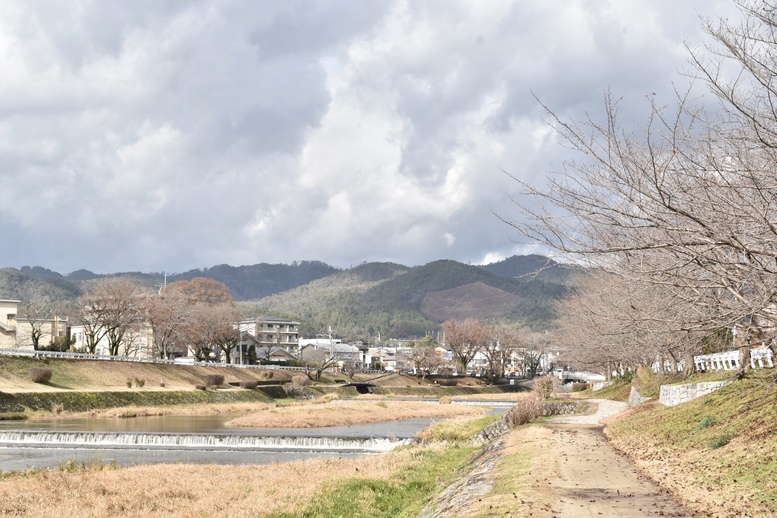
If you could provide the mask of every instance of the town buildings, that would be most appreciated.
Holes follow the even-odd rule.
[[[36,339],[39,347],[48,347],[54,342],[67,336],[68,320],[57,316],[43,318],[19,316],[19,300],[1,299],[0,304],[0,348],[11,348],[34,349]]]

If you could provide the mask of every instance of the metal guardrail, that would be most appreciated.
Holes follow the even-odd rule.
[[[42,357],[72,359],[82,359],[108,361],[161,364],[178,365],[188,365],[218,367],[230,367],[250,369],[270,369],[293,370],[303,371],[304,367],[272,365],[258,365],[232,364],[212,362],[198,362],[180,361],[165,359],[143,358],[130,357],[68,352],[34,350],[26,349],[0,349],[0,355],[5,356],[28,357]]]

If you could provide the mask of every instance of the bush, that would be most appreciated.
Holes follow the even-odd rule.
[[[545,376],[534,379],[534,392],[538,394],[545,399],[552,397],[556,392],[560,385],[560,380],[554,376]]]
[[[536,391],[519,399],[507,414],[507,421],[513,426],[517,426],[528,423],[537,418],[543,416],[543,396]]]
[[[210,374],[203,377],[203,381],[207,387],[216,387],[220,386],[224,384],[225,377],[223,375],[215,374]]]
[[[714,417],[708,416],[701,420],[698,428],[701,430],[709,427],[714,425],[715,421]]]
[[[308,391],[305,387],[311,383],[308,377],[304,375],[296,375],[292,377],[290,382],[283,385],[283,388],[287,396],[296,399],[313,399],[313,394]]]
[[[256,389],[258,385],[258,381],[254,380],[242,380],[238,383],[241,388],[250,389]]]
[[[144,386],[145,382],[145,380],[143,379],[135,378],[135,383],[137,387],[141,388]]]
[[[572,386],[572,392],[579,392],[587,390],[589,388],[589,384],[587,383],[573,383]]]
[[[715,439],[708,444],[711,449],[716,449],[724,446],[728,444],[732,438],[736,437],[736,434],[731,433],[719,437]]]
[[[48,368],[38,367],[33,367],[30,371],[30,376],[32,381],[36,383],[45,383],[49,382],[52,376],[52,370]]]
[[[200,390],[204,391],[208,389],[207,388],[205,385],[201,384],[196,384],[195,387],[196,390]]]
[[[309,378],[305,375],[294,375],[291,379],[291,384],[298,387],[301,387],[309,385],[311,383]]]
[[[298,399],[312,399],[315,397],[303,386],[297,386],[292,383],[287,383],[283,385],[283,388],[287,397]]]

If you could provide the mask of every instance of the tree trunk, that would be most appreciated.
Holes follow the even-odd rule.
[[[740,367],[737,373],[737,378],[742,379],[746,375],[750,368],[750,354],[751,348],[749,344],[748,345],[744,345],[739,348],[739,359]]]

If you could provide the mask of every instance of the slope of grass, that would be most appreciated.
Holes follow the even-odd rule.
[[[777,514],[777,432],[774,426],[774,413],[777,406],[777,388],[772,382],[774,370],[753,371],[745,380],[737,381],[709,395],[675,407],[665,407],[657,403],[651,403],[633,410],[631,414],[610,425],[606,432],[617,447],[633,457],[649,473],[689,502],[701,504],[718,502],[724,515],[764,516]]]

